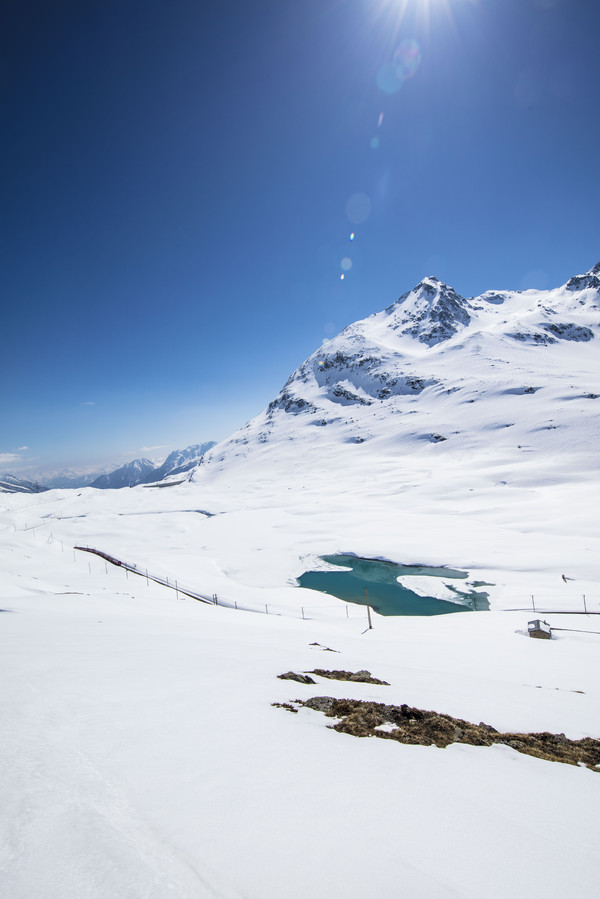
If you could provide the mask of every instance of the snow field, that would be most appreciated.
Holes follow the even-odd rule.
[[[596,896],[599,855],[596,827],[599,776],[588,769],[534,759],[501,744],[486,749],[454,743],[445,750],[335,733],[321,713],[302,707],[296,715],[271,703],[327,695],[418,706],[515,732],[543,732],[599,738],[600,548],[597,448],[600,435],[600,382],[592,330],[598,331],[596,270],[552,292],[493,293],[467,301],[430,278],[388,310],[347,328],[298,368],[272,407],[210,451],[185,484],[158,489],[56,491],[0,497],[0,713],[5,724],[0,735],[0,866],[9,899],[144,899],[216,897],[255,899],[365,899],[378,895],[415,899]],[[468,571],[468,583],[484,583],[493,611],[431,618],[375,618],[369,631],[364,611],[295,586],[295,579],[320,556],[339,553]],[[238,607],[238,611],[179,598],[173,591],[73,548],[89,545],[150,573]],[[368,669],[391,686],[323,681],[313,686],[278,680],[277,674],[318,668]],[[556,630],[552,641],[533,641],[525,635],[533,604]],[[447,591],[441,578],[419,578],[421,592]]]
[[[395,896],[558,896],[565,890],[592,897],[599,854],[594,836],[596,775],[588,770],[534,759],[502,746],[483,749],[455,744],[445,750],[347,736],[328,730],[326,718],[306,708],[295,715],[270,704],[313,695],[346,696],[432,708],[504,729],[551,730],[575,738],[595,733],[598,702],[598,636],[568,633],[548,644],[516,634],[528,617],[515,612],[448,616],[432,619],[377,619],[368,634],[357,621],[302,621],[205,606],[190,600],[180,601],[142,583],[129,597],[102,592],[80,596],[34,595],[3,599],[3,720],[8,722],[1,751],[4,865],[8,896],[141,896],[366,897],[376,891]],[[367,668],[391,687],[321,681],[314,687],[276,679],[279,672],[319,667]],[[561,617],[561,625],[581,627],[581,617]],[[531,865],[531,857],[551,859],[542,869]]]

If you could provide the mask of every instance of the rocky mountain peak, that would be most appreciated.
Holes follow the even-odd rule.
[[[599,290],[600,288],[600,262],[598,262],[589,270],[586,273],[572,277],[566,284],[567,290],[576,291],[592,288]]]
[[[429,346],[433,346],[452,337],[462,328],[468,325],[471,319],[469,311],[470,306],[469,301],[462,297],[452,288],[433,276],[427,276],[415,288],[401,296],[397,301],[384,311],[389,318],[388,325],[392,330],[412,337]]]

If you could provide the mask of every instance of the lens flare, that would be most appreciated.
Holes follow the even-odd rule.
[[[399,78],[392,63],[387,63],[379,69],[376,78],[377,85],[382,92],[389,95],[393,94],[400,90],[404,83],[404,79]]]
[[[345,257],[341,260],[340,264],[341,268],[345,271],[351,270],[352,266],[352,261],[349,257]]]
[[[379,148],[380,144],[380,141],[378,137],[374,136],[370,141],[370,145],[371,149],[375,150]]]
[[[417,41],[413,38],[402,41],[395,53],[393,64],[400,77],[404,79],[412,78],[415,74],[419,67],[421,62],[421,54],[420,47]]]
[[[394,53],[393,60],[383,65],[379,70],[376,77],[376,82],[382,93],[393,94],[401,89],[405,81],[413,77],[420,66],[421,58],[420,46],[413,37],[402,41]],[[379,124],[381,124],[382,116],[381,114]]]
[[[368,196],[363,193],[356,193],[349,198],[346,205],[346,214],[350,222],[354,224],[360,224],[365,221],[369,217],[371,210],[371,202]]]
[[[351,232],[349,240],[352,241],[355,239],[355,232]]]

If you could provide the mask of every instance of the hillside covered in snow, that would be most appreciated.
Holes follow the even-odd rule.
[[[466,299],[435,278],[428,277],[386,309],[352,325],[327,342],[297,368],[268,409],[209,454],[206,460],[225,461],[247,457],[263,448],[293,442],[286,450],[288,457],[298,453],[315,461],[335,444],[363,444],[364,471],[370,456],[418,457],[439,468],[464,456],[468,465],[485,465],[493,476],[510,483],[516,473],[520,482],[539,479],[540,468],[559,480],[596,463],[596,442],[600,432],[600,262],[585,274],[571,278],[563,287],[547,291],[488,291],[479,297]]]
[[[552,291],[490,292],[469,300],[430,277],[386,309],[346,328],[302,363],[263,413],[198,459],[174,459],[163,481],[122,490],[58,490],[0,495],[0,712],[4,723],[0,756],[0,870],[10,899],[167,899],[306,899],[370,899],[374,895],[423,899],[551,899],[596,897],[600,665],[600,531],[598,516],[600,266]],[[301,574],[331,569],[336,553],[409,565],[399,579],[419,597],[442,598],[459,614],[367,616],[361,582],[348,602],[298,584]],[[487,595],[490,611],[471,611],[457,586]],[[530,640],[527,623],[542,615],[553,639]]]

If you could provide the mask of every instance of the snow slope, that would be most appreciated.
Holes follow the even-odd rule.
[[[594,828],[600,777],[589,770],[535,759],[504,746],[481,748],[457,744],[441,749],[350,737],[327,729],[328,720],[307,708],[294,715],[270,704],[317,695],[350,696],[435,709],[501,729],[561,732],[574,739],[597,733],[599,635],[565,631],[550,643],[530,640],[521,633],[528,616],[521,613],[485,613],[425,619],[376,619],[374,630],[365,632],[365,618],[308,620],[231,610],[186,600],[95,559],[88,560],[28,532],[2,532],[3,558],[10,554],[13,575],[23,580],[22,594],[4,597],[0,605],[2,643],[0,788],[3,894],[18,899],[210,897],[369,897],[375,894],[416,897],[595,896],[599,852]],[[390,687],[317,680],[313,687],[276,679],[282,671],[319,668],[369,669]],[[560,615],[559,625],[594,631],[593,619]]]
[[[598,773],[522,755],[507,746],[480,748],[456,743],[444,750],[337,734],[319,713],[305,708],[294,714],[270,704],[318,695],[348,696],[437,710],[505,731],[545,731],[598,738],[600,595],[597,468],[598,272],[594,270],[549,293],[494,293],[467,301],[431,278],[380,314],[348,328],[303,363],[265,413],[211,451],[185,482],[120,491],[68,490],[0,497],[0,712],[4,725],[0,738],[0,863],[6,895],[16,899],[191,897],[429,897],[595,897],[600,852],[595,834]],[[428,618],[375,618],[369,631],[364,608],[297,587],[295,578],[325,555],[339,552],[466,570],[471,584],[485,582],[493,611]],[[311,686],[276,679],[279,673],[318,668],[368,669],[391,686],[323,681]],[[553,641],[533,641],[526,636],[533,595],[544,616],[555,630]],[[134,566],[141,576],[72,547],[90,545]],[[451,599],[443,578],[422,578],[419,590]],[[185,587],[218,600],[217,606],[182,598]]]

